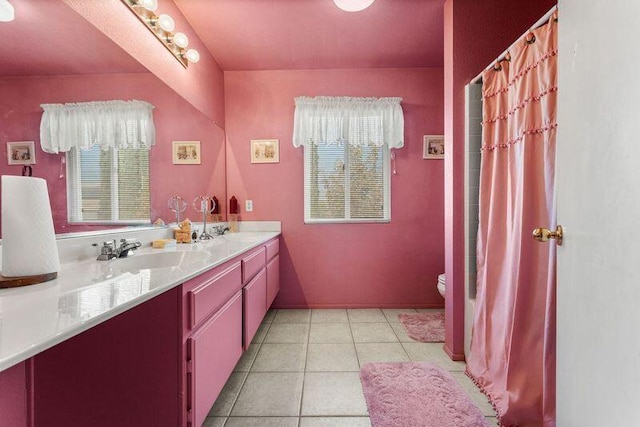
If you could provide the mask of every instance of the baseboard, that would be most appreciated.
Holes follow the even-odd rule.
[[[282,305],[275,303],[274,304],[271,309],[353,309],[370,308],[393,309],[444,309],[443,304],[300,304],[302,305],[290,304]]]
[[[446,344],[444,344],[443,347],[444,352],[454,361],[465,361],[465,357],[464,353],[460,354],[461,353],[454,353],[448,348]]]

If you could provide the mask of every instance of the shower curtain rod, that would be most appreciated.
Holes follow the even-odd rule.
[[[515,40],[519,40],[529,32],[534,30],[542,26],[547,23],[553,14],[558,9],[558,5],[554,6],[529,29],[519,37]],[[473,84],[477,83],[481,81],[483,72],[491,68],[498,62],[505,57],[513,46],[513,44],[503,52],[487,66],[474,78],[468,84]]]

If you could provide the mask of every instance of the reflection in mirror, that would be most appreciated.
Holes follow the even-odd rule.
[[[215,196],[221,202],[220,213],[226,212],[224,131],[198,110],[171,89],[60,0],[23,0],[15,3],[16,19],[11,23],[0,23],[0,36],[4,41],[0,46],[0,130],[0,174],[5,175],[20,175],[22,166],[8,165],[6,143],[14,141],[35,141],[36,153],[32,175],[47,179],[56,233],[64,233],[109,228],[105,225],[69,224],[67,202],[67,175],[64,154],[45,154],[40,147],[40,120],[42,116],[41,104],[134,99],[146,101],[154,105],[154,119],[156,130],[156,143],[149,153],[151,206],[151,221],[161,218],[167,223],[175,221],[175,217],[167,204],[170,196],[180,196],[189,203],[199,195]],[[173,164],[172,141],[201,141],[201,164]],[[197,213],[188,208],[182,215],[199,222]]]

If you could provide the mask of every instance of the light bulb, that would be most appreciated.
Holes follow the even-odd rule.
[[[375,0],[333,0],[337,7],[345,11],[350,12],[355,12],[363,10],[370,6]]]
[[[197,50],[193,49],[188,49],[186,53],[185,52],[185,56],[189,62],[196,63],[200,60],[200,55]]]
[[[189,41],[187,36],[184,33],[178,32],[176,33],[175,33],[172,39],[173,44],[181,48],[186,48],[188,44]]]
[[[0,22],[9,22],[14,20],[15,18],[15,12],[14,7],[7,1],[9,0],[0,0]]]
[[[175,23],[173,19],[169,15],[165,14],[161,14],[158,18],[157,24],[158,24],[160,28],[167,32],[172,32],[175,28]]]
[[[158,1],[156,0],[138,0],[137,4],[145,8],[146,10],[153,11],[157,10],[158,6]]]

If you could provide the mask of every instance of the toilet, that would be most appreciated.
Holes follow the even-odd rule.
[[[445,297],[445,273],[438,275],[438,279],[437,288],[440,294],[444,299]]]

